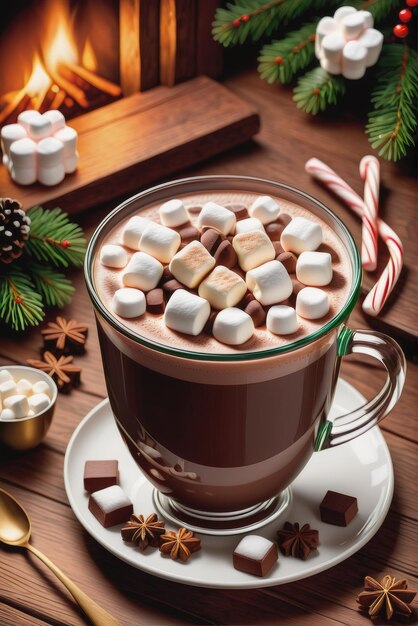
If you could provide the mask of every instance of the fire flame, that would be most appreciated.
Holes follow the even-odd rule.
[[[97,69],[97,59],[92,46],[91,42],[89,38],[87,38],[85,44],[84,49],[82,55],[82,65],[88,70],[95,72]]]
[[[77,49],[68,26],[69,19],[64,9],[64,5],[57,5],[56,10],[57,14],[52,22],[55,26],[54,30],[54,34],[50,43],[46,42],[44,53],[45,63],[49,71],[56,72],[60,63],[64,62],[71,63],[76,63],[78,59]]]
[[[39,56],[36,53],[33,63],[32,72],[26,84],[26,92],[33,100],[36,106],[36,101],[41,102],[51,83],[51,81],[45,69],[40,60]]]

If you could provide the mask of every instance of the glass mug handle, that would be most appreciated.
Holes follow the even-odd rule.
[[[338,350],[338,356],[342,357],[348,354],[359,353],[373,357],[382,363],[387,372],[386,381],[381,390],[367,403],[351,412],[337,417],[332,421],[328,420],[321,424],[315,442],[315,450],[320,450],[336,446],[351,440],[367,431],[383,419],[391,410],[399,399],[404,385],[406,370],[406,363],[404,355],[398,344],[388,336],[380,333],[366,330],[352,330],[344,326],[340,332],[337,340]]]

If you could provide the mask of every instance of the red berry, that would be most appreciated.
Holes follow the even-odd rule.
[[[418,0],[406,0],[406,4],[410,7],[416,7],[418,4]]]
[[[68,248],[71,244],[72,243],[68,240],[64,240],[61,242],[61,246],[65,248]]]
[[[283,62],[283,57],[279,56],[275,58],[275,62],[278,66],[279,65]]]
[[[240,19],[235,19],[232,24],[234,28],[239,27],[240,25]]]
[[[19,304],[23,303],[22,302],[22,299],[18,296],[15,296],[15,302]]]
[[[400,38],[404,38],[408,36],[409,32],[409,31],[408,27],[404,24],[396,24],[393,29],[393,33],[396,37]]]
[[[412,11],[409,9],[404,9],[399,12],[399,19],[403,22],[405,23],[410,21],[412,17]]]
[[[248,22],[250,20],[250,16],[247,14],[245,14],[241,16],[241,21],[246,22]]]

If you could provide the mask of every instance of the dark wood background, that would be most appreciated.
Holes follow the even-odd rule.
[[[63,313],[91,326],[87,355],[76,360],[82,367],[82,387],[68,396],[60,396],[53,424],[45,442],[35,450],[22,454],[0,451],[0,483],[23,502],[33,519],[33,543],[50,557],[91,596],[128,626],[142,625],[219,624],[333,626],[344,624],[361,626],[370,622],[357,611],[355,600],[365,575],[380,577],[387,573],[409,579],[411,586],[416,587],[418,522],[417,455],[418,432],[416,427],[417,387],[417,366],[410,362],[404,395],[382,427],[393,458],[395,473],[395,494],[390,511],[381,529],[365,547],[346,561],[328,571],[296,583],[253,591],[221,591],[187,587],[155,578],[123,564],[96,543],[77,522],[68,504],[63,485],[63,462],[66,445],[76,425],[106,394],[92,312],[84,286],[82,272],[75,272],[74,279],[77,289],[73,302]],[[370,150],[361,122],[347,111],[314,120],[297,111],[287,90],[266,86],[252,69],[225,80],[225,85],[259,109],[263,128],[255,140],[181,174],[243,174],[271,178],[296,185],[318,197],[339,214],[360,242],[360,222],[304,173],[304,162],[314,155],[330,164],[360,193],[362,188],[358,173],[358,162]],[[0,554],[0,626],[80,625],[86,622],[74,603],[58,581],[32,555],[1,549]],[[415,214],[416,198],[414,175],[408,172],[408,164],[382,163],[383,191],[382,214],[399,233],[405,244],[407,265],[403,281],[384,317],[384,323],[388,325],[395,307],[416,330],[416,295],[417,274]],[[41,342],[38,330],[21,337],[0,338],[0,364],[21,363],[38,354]],[[368,398],[382,384],[383,376],[381,370],[348,357],[341,374]],[[79,217],[89,233],[109,208],[101,206]],[[351,326],[361,328],[370,326],[358,306],[351,318]],[[411,623],[417,622],[415,611]]]

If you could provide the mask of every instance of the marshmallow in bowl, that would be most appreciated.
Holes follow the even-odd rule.
[[[125,287],[131,287],[145,291],[150,291],[156,287],[163,273],[163,265],[154,257],[142,251],[140,251],[133,254],[129,262],[122,273],[122,282]]]
[[[21,394],[17,394],[15,395],[11,395],[4,399],[3,403],[4,409],[10,409],[14,414],[16,418],[24,417],[28,415],[29,409],[28,399],[25,395]]]
[[[198,218],[197,223],[199,229],[208,228],[213,228],[226,236],[233,230],[236,224],[236,217],[234,213],[228,209],[214,202],[208,202],[204,204]]]
[[[257,230],[262,232],[266,232],[262,223],[259,219],[254,217],[250,217],[239,221],[236,224],[235,233],[238,234],[255,231]]]
[[[329,299],[328,295],[325,291],[315,287],[306,287],[299,292],[296,299],[296,311],[298,315],[306,319],[318,319],[326,315],[329,310]]]
[[[126,250],[121,246],[113,244],[106,244],[101,247],[100,252],[100,262],[107,267],[116,268],[120,269],[126,266],[128,260],[128,256]]]
[[[196,336],[202,331],[209,317],[211,309],[208,301],[183,289],[178,289],[173,294],[167,304],[164,314],[164,322],[167,327],[179,332]]]
[[[210,271],[215,265],[216,261],[201,242],[195,240],[188,244],[174,256],[169,265],[169,270],[178,281],[190,288],[195,288]]]
[[[198,290],[199,296],[206,299],[212,307],[219,310],[234,306],[241,301],[247,290],[246,282],[236,273],[225,267],[220,265],[215,268],[201,283]]]
[[[126,246],[132,249],[136,250],[140,250],[140,240],[144,231],[152,222],[148,219],[141,216],[132,216],[129,220],[123,230],[122,235],[122,243]]]
[[[39,393],[46,394],[50,399],[51,397],[51,389],[47,382],[43,380],[39,380],[32,385],[32,393],[35,394],[41,394]]]
[[[267,224],[273,221],[278,217],[280,210],[280,206],[274,199],[269,196],[260,196],[255,200],[249,208],[249,213],[251,217],[256,218],[263,224]]]
[[[291,221],[284,229],[281,236],[281,245],[286,252],[292,252],[299,254],[305,251],[312,251],[317,249],[322,242],[322,228],[318,223],[300,216],[296,216]]]
[[[218,313],[215,319],[213,327],[213,334],[216,339],[221,342],[230,345],[239,345],[244,343],[250,339],[254,332],[254,324],[251,316],[240,309],[235,307],[232,307],[224,309]]]
[[[18,393],[16,384],[13,378],[9,378],[11,379],[7,379],[0,383],[0,398],[4,401],[7,397],[15,395]]]
[[[127,287],[119,289],[114,293],[111,306],[114,313],[121,317],[129,319],[141,316],[145,313],[146,307],[146,301],[144,293],[138,289],[137,289]]]
[[[282,263],[277,260],[272,260],[262,265],[247,272],[246,279],[247,286],[257,300],[263,305],[271,305],[282,301],[288,298],[292,294],[293,288],[292,282],[290,277]]]
[[[174,228],[186,223],[189,222],[189,216],[185,207],[182,201],[178,199],[172,199],[162,204],[159,209],[159,214],[162,224],[165,226]]]
[[[16,418],[16,416],[15,414],[12,410],[8,408],[5,408],[0,411],[0,420],[11,420]]]
[[[32,395],[28,398],[29,412],[32,411],[35,416],[37,414],[49,407],[50,402],[50,398],[44,393],[37,393]]]
[[[270,308],[267,314],[266,325],[268,330],[273,333],[279,335],[284,335],[291,334],[297,331],[298,327],[296,312],[294,308],[286,305],[275,305]]]
[[[296,265],[296,276],[299,281],[305,285],[310,286],[326,286],[331,282],[333,274],[331,256],[328,252],[306,251],[299,255]]]
[[[274,259],[276,255],[272,242],[266,233],[257,230],[245,233],[240,233],[233,238],[232,244],[237,254],[240,267],[246,272],[261,265],[266,262]]]
[[[172,229],[154,222],[150,222],[143,232],[140,241],[139,246],[140,250],[156,258],[162,263],[169,263],[176,253],[180,246],[181,240],[179,233]]]
[[[5,382],[10,381],[14,381],[13,377],[7,369],[1,369],[0,372],[0,385]]]
[[[19,379],[16,385],[18,395],[19,394],[25,395],[27,397],[33,394],[33,385],[26,379]]]

